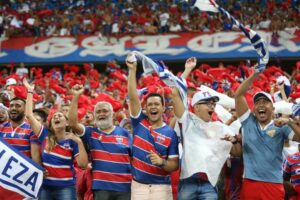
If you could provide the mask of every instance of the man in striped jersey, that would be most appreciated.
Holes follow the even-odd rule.
[[[41,165],[41,160],[38,141],[29,124],[25,119],[25,100],[17,97],[15,97],[10,101],[8,113],[9,113],[9,120],[1,124],[0,129],[0,137],[4,138],[6,142],[7,142],[19,151],[29,157],[37,163]],[[17,200],[23,198],[14,193],[9,192],[11,191],[0,189],[0,196],[10,196],[11,199]]]
[[[15,97],[10,101],[9,108],[9,121],[3,123],[0,129],[0,137],[4,138],[6,141],[18,150],[32,159],[40,165],[41,161],[39,151],[39,144],[35,135],[32,130],[30,126],[25,119],[25,100],[21,98]]]
[[[165,109],[164,101],[162,96],[156,93],[152,93],[147,96],[146,100],[145,114],[142,110],[141,104],[137,94],[136,77],[137,63],[136,61],[132,62],[127,59],[126,63],[129,69],[128,84],[129,107],[133,129],[133,144],[132,151],[133,155],[132,164],[132,172],[133,176],[132,187],[132,199],[135,200],[151,199],[155,200],[159,199],[161,200],[172,199],[172,193],[170,183],[170,173],[178,169],[178,141],[175,131],[163,122],[163,118],[162,116]]]
[[[107,200],[111,199],[120,200],[130,200],[130,190],[132,177],[131,172],[130,158],[131,150],[131,143],[128,131],[118,126],[114,126],[113,121],[113,110],[112,105],[108,102],[101,101],[96,104],[94,109],[95,127],[88,126],[78,123],[77,115],[79,95],[83,93],[84,89],[82,85],[76,85],[72,88],[73,98],[69,113],[69,124],[76,133],[80,134],[82,138],[87,144],[91,153],[92,163],[92,170],[93,180],[92,187],[95,200]]]

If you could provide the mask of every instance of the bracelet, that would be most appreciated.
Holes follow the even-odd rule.
[[[27,93],[29,93],[33,94],[33,91],[27,91]]]

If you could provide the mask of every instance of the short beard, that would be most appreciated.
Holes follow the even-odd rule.
[[[17,117],[13,118],[10,118],[11,121],[16,122],[20,122],[22,119],[23,121],[23,119],[25,115],[24,113],[20,113]]]
[[[105,130],[109,128],[113,125],[113,120],[112,116],[110,116],[106,119],[100,120],[95,120],[95,124],[97,128],[98,127],[100,130]]]

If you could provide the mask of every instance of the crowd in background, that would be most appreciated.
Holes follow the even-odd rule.
[[[130,121],[128,107],[128,94],[127,87],[128,71],[124,69],[115,61],[109,61],[105,72],[100,73],[93,64],[85,64],[82,66],[70,65],[66,64],[61,68],[54,68],[44,73],[42,68],[36,67],[27,68],[23,63],[17,66],[12,64],[1,70],[0,83],[1,87],[0,98],[0,102],[9,107],[10,99],[15,97],[26,99],[27,94],[27,90],[21,81],[25,78],[36,87],[33,92],[34,108],[36,112],[42,111],[44,116],[42,120],[46,125],[48,116],[48,123],[53,111],[58,110],[67,115],[72,98],[72,87],[77,84],[82,85],[84,90],[78,101],[78,118],[80,122],[88,126],[93,126],[93,113],[94,107],[98,101],[105,101],[110,102],[113,107],[114,113],[114,124],[122,126],[131,132]],[[191,98],[197,92],[197,88],[203,85],[207,86],[220,93],[233,97],[236,90],[242,81],[251,74],[248,62],[241,62],[238,66],[230,65],[225,66],[221,63],[217,66],[211,66],[207,64],[199,64],[187,79],[188,91],[188,97]],[[300,94],[300,61],[298,61],[293,69],[293,73],[288,73],[279,66],[268,66],[266,70],[259,75],[246,95],[250,107],[252,107],[252,96],[258,91],[265,91],[271,94],[276,101],[284,100],[288,102],[299,102]],[[147,93],[157,92],[165,97],[166,109],[164,113],[164,121],[170,124],[171,120],[174,116],[173,104],[171,96],[171,89],[164,84],[162,82],[156,74],[146,76],[138,74],[137,89],[147,88]],[[219,195],[225,195],[226,200],[230,196],[239,194],[242,178],[242,164],[240,158],[232,158],[229,165],[225,162],[224,177],[220,179],[220,190]],[[140,96],[142,105],[147,94]],[[286,94],[285,86],[290,86],[290,90]],[[213,120],[218,120],[217,116],[213,116]],[[174,187],[176,188],[176,177]],[[88,190],[83,189],[84,192]]]
[[[123,34],[154,34],[174,32],[208,32],[229,31],[234,29],[231,22],[217,13],[199,11],[192,2],[176,0],[163,1],[157,0],[142,1],[138,0],[124,1],[110,0],[112,1],[98,0],[94,1],[88,0],[72,0],[66,1],[46,0],[42,1],[30,0],[7,0],[0,2],[0,34],[4,37],[11,38],[20,36],[24,37],[57,36],[99,35],[107,36],[112,34],[117,37]],[[292,34],[300,27],[299,15],[300,1],[296,0],[290,0],[286,1],[278,0],[261,1],[249,0],[225,0],[217,2],[226,9],[237,19],[244,24],[256,30],[270,30],[276,32],[282,30],[286,31]]]

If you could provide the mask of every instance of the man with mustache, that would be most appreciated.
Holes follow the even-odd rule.
[[[95,127],[85,126],[78,122],[77,114],[79,97],[84,91],[83,85],[75,85],[72,89],[73,97],[69,112],[69,124],[75,133],[80,134],[81,138],[87,143],[91,153],[93,181],[92,186],[94,197],[95,200],[107,200],[111,199],[122,200],[130,200],[131,196],[130,190],[131,182],[131,173],[130,156],[131,154],[129,134],[127,130],[113,124],[113,106],[108,102],[104,101],[98,102],[95,106],[94,111]]]
[[[0,127],[0,137],[4,139],[8,143],[10,144],[20,152],[24,154],[29,157],[37,163],[41,165],[41,160],[39,148],[39,144],[36,136],[31,128],[29,124],[25,119],[25,100],[21,98],[16,97],[11,99],[9,105],[8,111],[9,117],[9,121],[3,123]],[[5,196],[15,200],[22,199],[15,193],[11,193],[5,189],[5,191],[0,188],[0,196]]]

